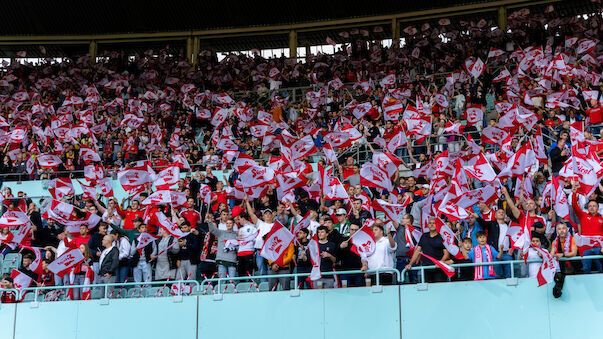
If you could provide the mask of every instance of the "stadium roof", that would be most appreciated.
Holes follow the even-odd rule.
[[[338,0],[307,0],[303,1],[271,0],[250,1],[246,0],[222,0],[218,1],[204,0],[173,0],[169,1],[123,0],[84,1],[62,0],[43,1],[35,0],[3,0],[0,15],[0,36],[37,35],[73,35],[96,34],[137,33],[200,30],[281,25],[376,16],[412,12],[431,9],[485,4],[490,3],[494,5],[527,4],[544,1],[512,0],[426,0],[420,1],[400,0],[396,1]],[[567,0],[564,3],[584,3],[589,1]]]

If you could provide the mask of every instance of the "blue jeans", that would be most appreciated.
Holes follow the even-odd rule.
[[[256,262],[257,270],[255,275],[267,275],[268,272],[267,265],[265,258],[259,255],[259,251],[257,252],[256,253]],[[268,280],[266,279],[261,279],[262,282],[266,282]]]
[[[584,274],[590,274],[592,270],[592,264],[593,260],[594,260],[595,266],[596,266],[599,273],[603,273],[603,267],[600,260],[601,259],[585,259],[583,261],[582,259],[583,270]],[[594,248],[584,251],[584,256],[593,255],[597,255],[601,254],[601,247],[594,247]]]
[[[407,276],[402,277],[405,284],[413,284],[417,283],[418,279],[418,271],[414,270],[413,270],[405,272]],[[406,265],[410,263],[411,258],[409,257],[397,257],[396,262],[396,269],[397,269],[402,273]],[[397,282],[400,284],[403,282]]]
[[[130,267],[126,265],[127,266],[119,266],[116,271],[117,272],[116,277],[116,283],[125,283],[128,277]]]
[[[339,279],[341,284],[344,280],[347,282],[347,286],[350,287],[360,287],[365,286],[364,275],[365,274],[340,274]]]
[[[236,266],[230,266],[218,265],[218,274],[219,278],[225,278],[229,277],[232,278],[237,276],[237,270]]]
[[[509,263],[505,265],[494,265],[494,269],[496,273],[496,277],[500,279],[501,278],[510,278],[511,276],[511,271],[512,267]],[[501,261],[504,261],[513,260],[513,257],[507,253],[504,253],[502,257]]]
[[[136,267],[133,268],[133,274],[135,283],[136,282],[148,282],[152,280],[152,276],[151,267],[146,261],[139,261],[139,262]]]

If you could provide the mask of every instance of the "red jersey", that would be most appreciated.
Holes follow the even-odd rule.
[[[211,198],[216,197],[216,199],[213,205],[212,206],[212,211],[215,212],[216,212],[220,203],[227,203],[227,195],[226,191],[221,191],[219,192],[212,192],[211,194]]]
[[[186,210],[180,213],[180,215],[186,219],[190,224],[191,228],[196,228],[197,226],[197,222],[201,221],[201,217],[199,212],[194,210]]]
[[[603,217],[597,213],[598,214],[592,215],[589,213],[583,211],[580,207],[577,202],[577,197],[575,194],[572,198],[572,206],[581,226],[581,235],[588,236],[599,236],[603,235]]]

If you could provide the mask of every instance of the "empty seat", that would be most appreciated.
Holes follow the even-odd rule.
[[[15,266],[16,264],[17,267],[21,265],[21,254],[19,253],[6,253],[3,259],[3,267],[5,263],[6,264],[13,266]]]
[[[146,290],[146,297],[166,297],[170,295],[170,289],[166,287],[151,287],[147,289]],[[143,294],[145,293],[144,291]]]
[[[240,293],[252,292],[256,292],[256,288],[254,284],[253,286],[253,283],[247,282],[241,282],[243,283],[238,283],[236,286],[237,291]]]
[[[261,282],[259,285],[259,289],[262,293],[263,292],[269,291],[269,286],[268,282]]]
[[[127,295],[128,298],[140,298],[145,296],[142,288],[138,287],[136,287],[128,290]]]

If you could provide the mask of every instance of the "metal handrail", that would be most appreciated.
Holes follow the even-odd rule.
[[[126,286],[141,286],[141,289],[146,286],[153,285],[164,285],[164,287],[170,284],[178,284],[179,286],[177,295],[181,295],[182,287],[181,289],[182,284],[192,284],[199,288],[199,282],[196,280],[168,280],[164,281],[135,282],[123,283],[112,283],[98,284],[76,285],[51,286],[31,287],[23,289],[18,293],[19,299],[22,299],[26,292],[30,292],[34,293],[34,298],[33,302],[37,302],[37,298],[40,291],[45,290],[67,290],[73,288],[104,288],[104,299],[108,299],[107,292],[108,294],[108,287],[117,286],[121,289]]]
[[[298,280],[299,277],[306,277],[312,275],[309,271],[308,273],[301,273],[281,274],[267,275],[255,276],[237,277],[215,278],[204,279],[201,283],[201,290],[206,283],[217,282],[219,293],[221,290],[222,282],[228,282],[232,283],[236,280],[249,280],[264,279],[287,278],[293,278],[295,283],[294,291],[299,289]],[[388,272],[395,273],[398,280],[400,282],[401,275],[400,271],[394,268],[384,268],[386,269],[364,270],[335,271],[327,272],[321,272],[321,275],[328,275],[361,274],[367,274],[376,273],[376,285],[380,285],[379,273]]]
[[[528,260],[512,260],[498,261],[478,263],[465,263],[453,264],[447,265],[454,268],[483,266],[504,265],[511,265],[511,278],[515,278],[514,270],[513,269],[515,264],[522,263],[526,264],[529,263],[535,263],[542,262],[542,259],[532,259]],[[402,277],[402,284],[405,280],[405,273],[409,271],[421,271],[421,281],[425,283],[425,278],[424,274],[426,269],[439,269],[439,267],[435,265],[431,265],[429,266],[421,266],[411,267],[410,270],[405,268],[401,271]],[[560,261],[572,261],[592,259],[603,259],[603,255],[591,255],[589,256],[585,256],[565,257],[557,259]]]

